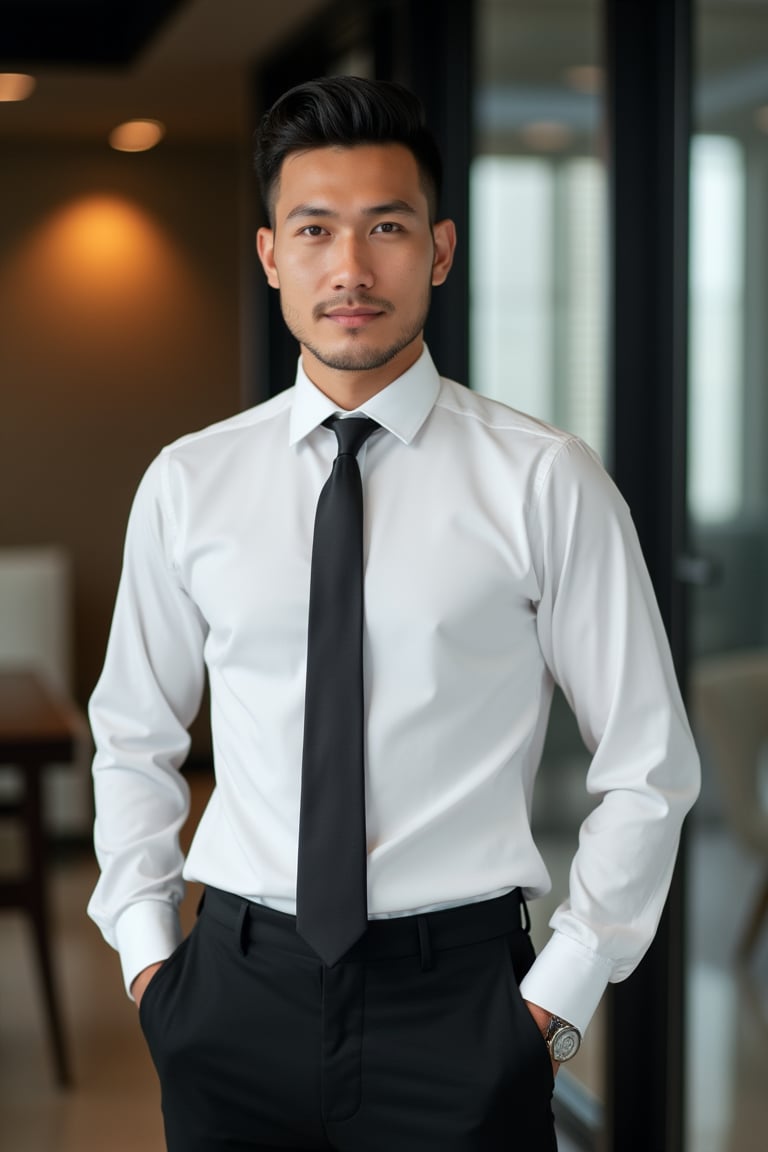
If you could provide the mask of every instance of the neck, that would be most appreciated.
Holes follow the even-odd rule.
[[[357,409],[373,396],[381,391],[410,368],[420,358],[424,342],[420,339],[410,344],[387,363],[378,368],[360,371],[335,369],[318,360],[305,346],[301,346],[302,364],[308,379],[341,410],[350,411]]]

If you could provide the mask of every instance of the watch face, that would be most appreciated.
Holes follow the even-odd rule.
[[[574,1056],[579,1049],[581,1038],[577,1029],[571,1026],[564,1026],[557,1030],[551,1040],[550,1045],[553,1058],[559,1063],[565,1062]]]

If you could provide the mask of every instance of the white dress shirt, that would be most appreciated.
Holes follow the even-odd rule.
[[[597,804],[582,829],[567,893],[551,921],[554,932],[523,983],[524,996],[584,1029],[610,980],[621,980],[637,965],[653,936],[670,880],[682,820],[698,791],[698,763],[648,575],[625,504],[593,453],[579,440],[438,376],[426,349],[415,365],[359,409],[384,426],[359,453],[365,504],[365,692],[369,913],[381,917],[480,899],[520,886],[528,898],[545,893],[551,881],[530,829],[531,803],[555,680],[573,709],[592,759],[585,785]],[[336,453],[336,438],[321,422],[336,410],[299,367],[295,386],[267,402],[172,444],[149,467],[134,499],[106,664],[89,706],[95,740],[96,846],[102,873],[88,909],[109,942],[119,949],[127,986],[142,968],[169,955],[180,940],[178,908],[184,876],[292,912],[295,896],[310,561],[315,505]],[[180,769],[189,749],[188,727],[199,705],[208,667],[216,785],[184,863],[177,836],[188,812],[188,788]]]

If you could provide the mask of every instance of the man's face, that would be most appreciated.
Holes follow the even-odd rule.
[[[319,148],[291,155],[283,162],[274,210],[274,228],[259,230],[258,251],[270,286],[279,289],[284,320],[301,347],[307,374],[322,388],[326,380],[344,373],[371,375],[380,388],[407,369],[420,355],[432,285],[442,284],[450,269],[456,236],[450,220],[430,225],[428,202],[415,158],[405,146],[390,144]]]

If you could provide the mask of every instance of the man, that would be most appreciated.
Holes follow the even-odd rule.
[[[431,293],[449,274],[456,240],[453,223],[437,216],[441,161],[414,97],[397,86],[336,77],[287,92],[262,120],[256,160],[270,225],[258,232],[258,255],[301,352],[295,386],[250,411],[170,445],[150,467],[135,498],[106,664],[90,706],[95,739],[96,843],[102,871],[89,911],[120,956],[161,1081],[167,1143],[172,1152],[291,1149],[361,1152],[487,1152],[556,1148],[550,1103],[556,1066],[574,1052],[608,982],[628,976],[650,944],[665,899],[683,817],[696,796],[699,769],[657,609],[627,509],[597,460],[580,441],[438,377],[422,338]],[[534,960],[523,899],[546,892],[550,881],[529,829],[531,802],[554,682],[561,684],[593,756],[586,787],[599,803],[584,825],[551,939]],[[184,864],[176,840],[189,808],[180,771],[208,667],[217,784]],[[191,936],[181,942],[178,919],[184,876],[207,885],[203,908]]]

